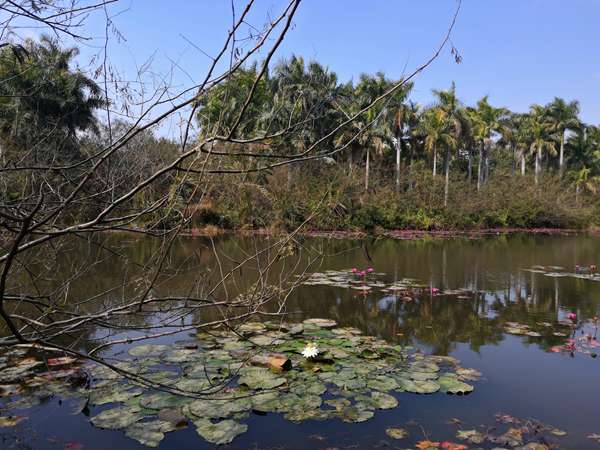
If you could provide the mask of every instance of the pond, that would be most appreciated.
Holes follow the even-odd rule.
[[[512,448],[535,442],[526,448],[597,448],[600,444],[600,423],[597,410],[600,403],[600,358],[596,358],[596,316],[600,315],[600,279],[592,265],[600,262],[600,238],[586,235],[537,235],[519,234],[469,238],[409,240],[301,238],[303,250],[294,264],[278,262],[268,276],[299,283],[284,305],[289,326],[314,318],[330,319],[338,325],[313,326],[305,321],[304,333],[295,336],[289,329],[280,337],[286,346],[311,340],[325,346],[339,337],[352,338],[361,355],[349,345],[344,349],[365,367],[377,367],[378,373],[365,369],[364,377],[368,384],[385,372],[405,388],[381,390],[397,400],[384,407],[372,407],[367,420],[345,420],[339,414],[326,418],[310,417],[308,410],[319,406],[304,405],[302,417],[248,407],[248,413],[238,418],[244,429],[224,448],[247,449],[438,448]],[[20,397],[5,394],[0,400],[2,416],[17,415],[25,418],[17,424],[0,428],[0,448],[65,449],[148,449],[122,430],[103,429],[89,419],[112,407],[110,403],[80,407],[80,399],[60,394],[45,396],[37,404],[10,410],[6,406]],[[266,248],[273,238],[228,236],[216,238],[182,237],[176,242],[168,263],[178,271],[161,283],[160,291],[176,294],[201,290],[198,272],[190,269],[199,265],[215,276],[257,249]],[[88,276],[71,284],[67,300],[108,291],[159,245],[147,238],[113,237],[106,244],[129,259],[100,258],[97,246],[75,242],[51,271],[60,274],[77,265],[93,267]],[[164,433],[159,449],[202,449],[216,446],[201,437],[191,421],[186,428]],[[398,378],[384,366],[401,358],[409,373],[422,365],[440,367],[422,372],[432,373],[436,393],[409,387],[417,378]],[[79,348],[89,350],[104,340],[140,336],[140,331],[105,336],[92,330],[79,337]],[[181,335],[169,336],[149,342],[182,351],[181,340],[197,339],[189,330]],[[463,370],[460,380],[473,388],[444,394],[444,377],[454,377]],[[255,270],[236,272],[238,289],[243,290],[257,280]],[[105,356],[128,359],[132,345],[122,344],[103,350]],[[327,375],[327,369],[310,371],[317,383],[338,382],[345,374]],[[383,340],[397,356],[365,356],[365,351],[385,353]],[[251,323],[248,335],[258,336],[269,331]],[[322,393],[324,402],[341,393],[330,388]],[[165,320],[166,311],[156,311],[149,321]],[[155,355],[134,350],[141,360]],[[310,248],[325,255],[311,260]],[[300,399],[315,394],[297,391]],[[120,293],[108,292],[103,302]],[[244,373],[251,382],[254,374]],[[243,345],[236,338],[234,347]]]

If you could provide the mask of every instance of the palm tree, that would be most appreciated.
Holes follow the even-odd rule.
[[[34,155],[37,159],[43,146],[46,158],[71,159],[79,154],[77,132],[97,129],[95,111],[105,104],[99,86],[79,70],[71,68],[72,60],[79,54],[76,48],[60,48],[57,41],[43,35],[38,42],[28,39],[23,46],[25,53],[19,56],[8,47],[4,47],[0,52],[0,137],[3,145],[18,152],[28,151],[36,147]]]
[[[478,172],[477,189],[479,190],[480,186],[488,180],[489,176],[489,153],[493,143],[493,139],[504,130],[509,113],[506,108],[496,108],[489,104],[487,95],[477,102],[476,108],[470,110],[470,115],[473,125],[473,132],[475,139],[479,144],[479,155]]]
[[[530,152],[534,155],[535,165],[535,183],[537,184],[539,180],[539,175],[541,172],[541,166],[544,150],[554,155],[556,152],[556,136],[552,134],[552,125],[548,119],[548,110],[542,106],[533,104],[530,109],[530,112],[526,119],[527,123],[527,129],[530,141]]]
[[[375,150],[376,153],[381,154],[390,146],[389,136],[387,132],[385,118],[389,113],[387,109],[388,103],[379,102],[367,110],[359,124],[362,123],[362,127],[360,131],[361,137],[360,141],[363,145],[366,151],[365,174],[365,191],[369,190],[370,164],[371,149]],[[376,98],[380,96],[389,89],[390,83],[382,72],[377,72],[374,77],[366,74],[361,74],[359,82],[355,89],[355,94],[358,101],[358,109],[360,110],[367,106]]]
[[[444,164],[445,172],[444,206],[447,206],[448,193],[449,187],[450,150],[456,147],[457,143],[456,135],[452,122],[446,113],[440,108],[434,107],[427,110],[422,117],[420,132],[424,137],[424,149],[433,156],[433,176],[436,177],[437,155],[438,148],[443,147],[446,151],[446,156]]]
[[[559,173],[562,177],[564,170],[564,154],[566,134],[567,130],[575,130],[581,126],[581,123],[578,117],[580,109],[577,101],[566,102],[563,98],[555,97],[553,101],[547,106],[549,118],[552,125],[553,131],[557,133],[559,137],[560,146],[559,155]]]
[[[399,193],[400,189],[400,174],[402,150],[405,144],[405,140],[410,129],[410,125],[413,118],[414,110],[411,105],[406,103],[408,95],[413,86],[413,83],[407,83],[402,88],[397,90],[387,101],[385,109],[389,117],[384,118],[385,122],[391,125],[391,131],[393,135],[393,144],[396,152],[395,165],[395,176],[396,192]],[[396,83],[390,83],[391,86]]]
[[[457,151],[461,139],[469,134],[470,130],[471,124],[468,114],[456,95],[456,87],[453,81],[449,90],[433,90],[433,93],[436,98],[437,107],[443,112],[453,135],[452,145],[445,145],[444,167],[445,171],[445,185],[444,206],[447,206],[447,202],[449,186],[449,171],[453,151]]]

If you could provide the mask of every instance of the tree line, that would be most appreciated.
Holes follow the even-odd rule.
[[[552,172],[572,183],[578,191],[584,188],[597,192],[600,180],[600,127],[581,121],[579,102],[557,98],[545,105],[533,104],[528,112],[522,113],[492,105],[486,95],[474,105],[466,105],[459,99],[454,82],[447,90],[432,90],[433,104],[421,105],[410,98],[413,83],[406,83],[402,89],[365,113],[334,140],[323,142],[321,152],[326,163],[347,163],[350,172],[359,164],[364,168],[364,189],[369,190],[370,171],[375,159],[381,164],[394,166],[394,180],[397,190],[411,188],[401,177],[402,167],[412,168],[419,160],[428,164],[433,176],[444,176],[444,204],[447,205],[451,171],[460,173],[479,190],[489,180],[494,167],[510,167],[512,174],[524,176],[531,171],[536,185],[543,172]],[[288,153],[290,148],[302,151],[311,135],[330,129],[363,108],[399,81],[386,78],[385,73],[361,74],[357,82],[340,82],[335,72],[315,61],[306,62],[302,57],[294,56],[279,63],[258,87],[250,84],[256,75],[257,65],[246,68],[201,101],[198,116],[201,133],[227,133],[228,119],[239,108],[249,89],[256,88],[259,93],[250,106],[252,112],[241,128],[242,138],[249,139],[266,134],[287,124],[294,132],[286,141],[273,140],[262,150],[275,156]]]
[[[446,90],[432,90],[432,104],[422,106],[410,98],[413,84],[408,81],[388,95],[400,81],[387,78],[384,73],[361,74],[357,81],[340,82],[336,73],[319,63],[295,56],[282,60],[260,77],[263,65],[258,62],[241,67],[205,93],[199,92],[193,107],[198,140],[215,137],[202,151],[216,157],[207,162],[213,171],[242,171],[238,183],[216,184],[200,209],[204,219],[221,226],[265,226],[268,219],[248,219],[258,202],[268,200],[266,208],[284,208],[277,220],[296,224],[308,216],[295,205],[281,206],[282,201],[302,202],[287,195],[301,183],[322,186],[323,176],[333,179],[353,178],[354,197],[364,207],[365,197],[385,186],[393,186],[394,195],[386,200],[393,203],[428,181],[422,175],[429,170],[432,189],[441,182],[443,209],[448,206],[452,183],[461,183],[457,189],[483,190],[497,172],[535,187],[543,177],[555,177],[564,189],[573,191],[577,203],[582,195],[595,195],[600,187],[600,127],[582,122],[578,102],[557,98],[545,105],[532,105],[528,112],[520,113],[492,105],[486,95],[474,105],[466,105],[460,100],[454,83]],[[83,171],[98,152],[131,127],[130,122],[117,120],[110,126],[99,119],[99,112],[110,106],[94,79],[73,66],[77,48],[61,48],[56,40],[44,36],[40,41],[27,40],[23,46],[0,49],[0,154],[3,202],[16,203],[35,194],[42,185],[53,186],[47,195],[63,198],[77,174]],[[179,144],[145,129],[116,152],[113,162],[97,171],[85,206],[71,212],[79,217],[94,214],[155,171],[179,151]],[[195,182],[189,175],[193,168],[185,173],[171,173],[137,199],[139,206],[161,211],[146,225],[165,226],[164,205],[177,217],[177,197],[185,198],[195,191]],[[276,162],[294,160],[306,162],[300,170],[293,165],[260,171],[262,161]],[[431,195],[416,199],[413,206],[419,213],[431,207]],[[352,215],[346,200],[339,198],[332,210]],[[240,201],[240,185],[260,192]],[[284,171],[287,194],[272,182]],[[330,182],[326,189],[343,190],[339,181],[334,188]],[[214,202],[220,205],[215,211],[207,211]],[[358,178],[363,191],[355,192]],[[384,95],[385,100],[368,106]]]

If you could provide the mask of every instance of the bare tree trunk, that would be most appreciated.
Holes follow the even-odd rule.
[[[366,158],[365,173],[365,191],[368,191],[369,187],[369,181],[370,161],[370,150],[371,149],[367,148]]]
[[[433,158],[433,177],[436,177],[437,171],[437,149],[434,149]]]
[[[449,150],[450,149],[447,149],[445,155],[444,167],[445,171],[445,176],[444,197],[444,207],[447,207],[448,200],[449,182],[449,174],[450,164],[451,154]]]

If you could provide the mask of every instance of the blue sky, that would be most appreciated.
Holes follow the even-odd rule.
[[[493,104],[524,112],[533,103],[546,103],[555,96],[580,100],[583,120],[600,124],[600,0],[463,0],[462,9],[451,41],[463,57],[463,64],[457,65],[448,51],[417,79],[412,97],[423,104],[430,103],[430,89],[448,87],[452,80],[456,81],[458,93],[465,103],[472,103],[487,94]],[[357,77],[362,72],[384,71],[390,78],[397,78],[410,71],[429,56],[444,34],[456,5],[455,0],[304,0],[297,14],[294,27],[278,54],[280,58],[294,53],[316,59],[338,73],[342,81]],[[187,42],[186,38],[210,54],[215,54],[231,21],[229,0],[122,0],[120,5],[110,9],[111,14],[122,11],[113,21],[126,38],[126,42],[111,44],[111,62],[125,74],[130,74],[153,54],[152,67],[155,73],[168,73],[176,60],[173,79],[178,85],[189,85],[188,74],[197,80],[204,73],[210,60]],[[252,19],[252,24],[261,25],[265,13],[279,11],[285,1],[256,0],[258,8]],[[82,64],[96,49],[92,46],[102,44],[99,40],[82,51]],[[99,18],[92,21],[92,33],[99,37],[103,34]],[[239,8],[243,3],[235,0]]]

